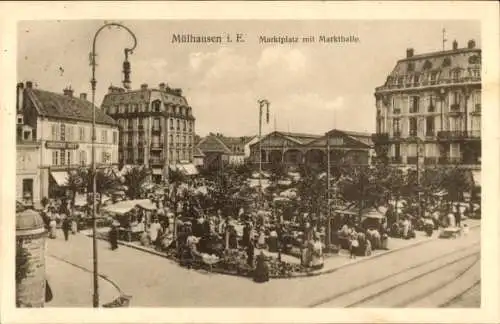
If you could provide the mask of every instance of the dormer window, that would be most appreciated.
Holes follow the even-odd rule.
[[[17,117],[17,124],[19,125],[23,125],[24,123],[24,119],[22,115],[18,116]]]
[[[415,63],[413,62],[408,62],[407,69],[408,72],[411,72],[415,70]]]
[[[476,55],[471,55],[473,56],[470,56],[468,60],[469,64],[479,64],[480,62],[480,57]]]
[[[428,60],[426,60],[423,66],[423,69],[426,70],[431,69],[432,67],[432,63]]]
[[[161,102],[159,101],[154,101],[152,105],[153,112],[160,112]]]
[[[445,57],[447,58],[444,58],[442,65],[442,67],[446,67],[451,65],[451,59],[449,57]]]

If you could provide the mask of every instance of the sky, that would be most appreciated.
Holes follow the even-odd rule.
[[[416,54],[442,50],[442,28],[446,29],[446,48],[450,49],[455,38],[461,47],[465,47],[468,40],[473,38],[480,47],[480,23],[473,21],[417,21],[281,20],[132,20],[120,21],[134,32],[137,38],[137,48],[129,58],[132,68],[132,90],[145,83],[154,88],[163,81],[173,88],[181,88],[196,118],[196,133],[203,136],[213,131],[229,136],[253,135],[258,133],[258,100],[267,99],[270,103],[270,122],[263,125],[263,134],[274,130],[321,134],[333,128],[372,133],[375,129],[375,87],[382,85],[398,60],[405,57],[407,48],[414,48]],[[17,73],[19,82],[32,81],[38,88],[61,93],[65,87],[71,86],[77,95],[82,92],[90,93],[91,70],[89,62],[93,36],[104,20],[74,20],[70,21],[23,21],[18,24],[18,50]],[[100,33],[96,44],[97,60],[96,76],[97,82],[96,103],[100,104],[110,85],[120,86],[122,78],[123,49],[133,43],[131,36],[124,29],[106,28]],[[259,44],[259,36],[287,36],[292,37],[332,35],[357,36],[360,42],[341,44],[327,43]],[[172,43],[172,34],[215,35],[231,35],[234,42],[218,44]],[[235,43],[235,34],[242,34],[245,42]]]

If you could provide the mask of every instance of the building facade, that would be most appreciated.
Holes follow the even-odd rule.
[[[344,164],[355,165],[370,165],[373,146],[370,134],[346,131],[334,129],[323,135],[290,133],[276,131],[266,135],[260,140],[250,146],[251,151],[250,161],[255,165],[262,163],[263,169],[275,164],[282,164],[290,168],[295,168],[303,165],[314,168],[327,168],[329,155],[331,166]],[[259,150],[261,156],[259,161]]]
[[[386,156],[391,164],[407,166],[412,165],[454,165],[479,170],[481,161],[481,49],[477,48],[474,40],[470,40],[465,48],[460,48],[455,40],[451,50],[415,55],[413,49],[407,49],[406,57],[398,61],[383,85],[375,89],[376,109],[376,133],[373,138],[378,156]]]
[[[40,141],[38,141],[33,136],[33,129],[29,126],[24,124],[24,119],[22,114],[17,114],[17,121],[16,154],[16,200],[28,206],[39,206],[41,199],[40,194],[41,190],[40,183],[40,172],[39,168],[40,160]]]
[[[124,165],[144,165],[152,169],[153,176],[155,181],[160,181],[166,177],[167,166],[182,164],[193,164],[195,121],[192,109],[183,95],[181,89],[173,89],[162,82],[157,89],[149,88],[147,84],[143,84],[140,89],[128,91],[118,87],[111,87],[103,100],[101,109],[118,122],[120,129],[119,152],[119,164]]]
[[[63,194],[69,172],[79,167],[90,167],[92,157],[92,104],[86,100],[86,94],[81,94],[79,98],[73,97],[73,90],[69,88],[63,90],[63,94],[56,93],[34,88],[32,82],[26,82],[26,86],[20,82],[17,87],[17,99],[18,115],[23,116],[23,123],[31,127],[33,138],[39,146],[39,173],[40,197],[56,197]],[[95,150],[96,154],[96,164],[98,168],[116,166],[118,161],[118,146],[119,132],[116,122],[97,108],[95,108],[96,132]]]

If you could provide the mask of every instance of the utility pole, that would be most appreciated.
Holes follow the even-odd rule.
[[[267,99],[262,99],[258,101],[259,107],[259,203],[262,207],[262,121],[263,109],[265,108],[267,109],[266,114],[266,120],[268,124],[269,122],[269,107],[270,103]]]
[[[331,203],[330,198],[331,182],[330,177],[331,179],[330,162],[330,137],[328,132],[326,137],[327,145],[327,216],[327,228],[328,232],[327,237],[327,241],[326,243],[328,247],[331,243]]]

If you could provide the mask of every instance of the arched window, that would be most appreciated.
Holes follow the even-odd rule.
[[[153,112],[160,112],[161,108],[161,102],[158,100],[157,100],[152,103],[152,108]]]

